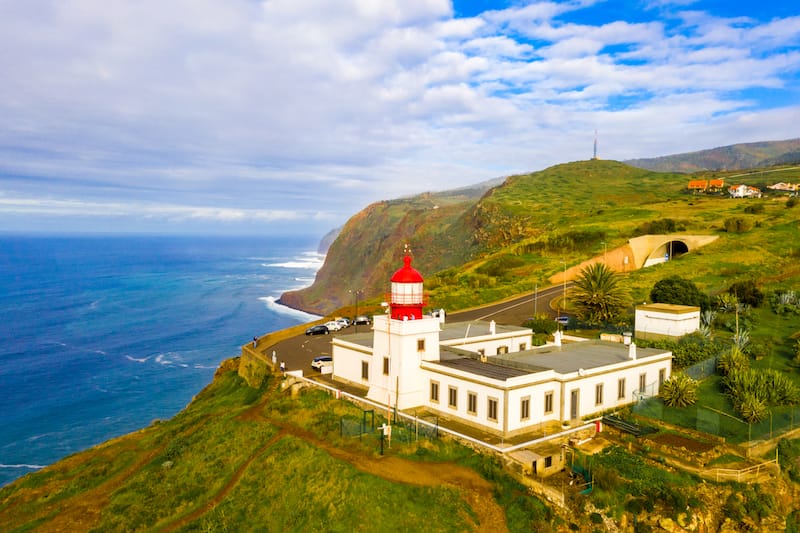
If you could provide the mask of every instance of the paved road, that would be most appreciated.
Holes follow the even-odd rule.
[[[454,322],[484,320],[494,320],[499,324],[521,325],[525,320],[534,315],[534,311],[547,314],[555,318],[557,315],[553,301],[563,297],[564,285],[556,285],[504,301],[472,309],[448,314],[447,321]],[[266,349],[268,357],[274,349],[278,362],[284,361],[288,370],[302,370],[306,373],[313,372],[310,364],[315,356],[332,354],[331,338],[356,333],[356,326],[351,327],[326,335],[307,336],[301,335],[284,340]],[[362,325],[357,327],[359,333],[371,332],[370,327]],[[567,290],[573,283],[567,283]]]

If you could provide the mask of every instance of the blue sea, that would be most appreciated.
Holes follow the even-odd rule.
[[[239,354],[240,346],[258,335],[314,319],[309,315],[274,303],[283,291],[310,285],[324,257],[317,253],[318,238],[216,237],[49,237],[0,235],[0,486],[79,450],[175,415],[210,381],[220,361]]]

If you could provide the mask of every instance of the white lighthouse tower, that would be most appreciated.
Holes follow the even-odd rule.
[[[391,292],[388,314],[374,316],[374,339],[373,362],[370,366],[368,398],[401,410],[414,407],[423,403],[422,393],[426,390],[419,364],[424,360],[439,360],[439,334],[441,327],[439,319],[421,314],[425,303],[423,288],[424,280],[420,273],[412,267],[410,252],[406,246],[403,266],[391,276]]]

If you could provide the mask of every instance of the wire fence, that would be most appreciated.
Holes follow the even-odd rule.
[[[693,379],[698,381],[706,378],[716,373],[717,357],[711,357],[695,364],[682,370],[682,372]]]
[[[800,426],[800,407],[796,406],[777,407],[770,409],[769,416],[757,423],[750,423],[732,414],[706,406],[696,405],[679,408],[666,406],[660,398],[652,397],[635,403],[632,410],[635,414],[720,437],[729,442],[746,446],[754,441],[761,441],[771,439]]]

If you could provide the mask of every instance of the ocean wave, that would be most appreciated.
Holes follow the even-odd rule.
[[[150,356],[142,358],[136,358],[128,355],[124,356],[129,360],[133,362],[144,363],[151,358],[150,357]]]
[[[167,365],[172,364],[172,361],[166,359],[165,354],[158,354],[155,359],[155,363],[156,362],[163,365]]]
[[[22,468],[36,470],[40,469],[45,468],[45,465],[29,464],[4,464],[0,463],[0,468],[11,469],[18,469]]]
[[[325,258],[325,254],[320,254],[316,252],[303,252],[299,257],[294,260],[290,261],[275,263],[262,263],[262,266],[267,267],[274,267],[292,269],[308,269],[319,270],[324,262]]]
[[[275,297],[267,296],[269,297],[260,297],[259,300],[265,303],[267,307],[274,312],[295,317],[304,321],[312,321],[321,318],[320,316],[295,309],[278,303]]]

